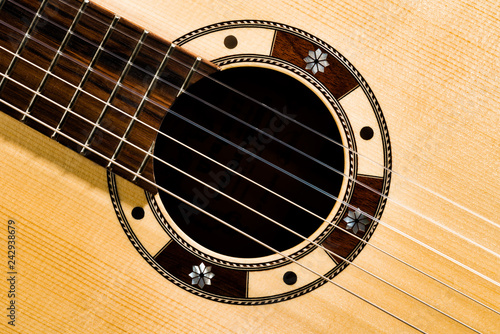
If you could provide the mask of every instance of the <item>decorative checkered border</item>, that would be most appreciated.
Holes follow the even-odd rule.
[[[382,135],[382,141],[384,152],[384,184],[380,201],[371,224],[363,239],[346,259],[350,262],[358,255],[373,234],[386,204],[391,177],[392,162],[390,141],[387,125],[384,119],[380,106],[368,84],[355,68],[339,52],[323,41],[299,29],[273,22],[253,20],[241,20],[224,22],[204,27],[187,34],[174,41],[177,45],[182,45],[193,39],[215,31],[238,27],[257,27],[285,31],[301,37],[319,46],[341,62],[357,80],[371,104],[376,116]],[[279,302],[294,298],[309,292],[325,284],[328,280],[320,278],[305,286],[287,293],[265,297],[255,298],[237,299],[218,296],[186,284],[174,277],[164,270],[144,248],[130,227],[119,201],[114,174],[108,171],[108,183],[112,202],[119,221],[128,237],[134,246],[150,265],[169,281],[182,288],[196,295],[215,301],[232,304],[245,305],[259,305]],[[256,61],[265,62],[286,68],[312,83],[326,96],[337,112],[342,123],[350,128],[342,109],[338,103],[323,85],[302,70],[290,64],[267,57],[255,56],[249,57],[229,57],[217,60],[219,66],[238,61]],[[247,264],[222,263],[216,259],[204,257],[202,253],[191,247],[194,254],[219,265],[224,265],[243,270],[252,270]],[[331,280],[349,264],[344,260],[323,276]],[[350,177],[355,178],[357,161],[357,156],[350,150]],[[267,269],[285,264],[291,261],[284,258],[284,262],[275,261],[263,266]],[[310,247],[292,255],[297,259],[311,252],[315,247]],[[347,207],[344,203],[338,211],[333,221],[337,221],[339,215],[345,213]],[[161,213],[156,202],[149,201],[154,214]],[[333,229],[327,229],[316,239],[321,241],[325,239]],[[347,187],[352,190],[352,179]],[[346,191],[346,195],[351,195],[351,191]],[[166,222],[164,218],[159,221]],[[352,133],[346,130],[346,134]],[[148,199],[154,198],[148,195]]]

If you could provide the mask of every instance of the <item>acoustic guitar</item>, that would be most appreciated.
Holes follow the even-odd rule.
[[[499,10],[497,2],[439,1],[370,2],[264,1],[44,0],[0,0],[0,206],[2,270],[2,333],[413,333],[500,333],[500,175]]]

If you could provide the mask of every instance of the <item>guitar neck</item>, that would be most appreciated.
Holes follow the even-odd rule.
[[[205,76],[218,71],[216,66],[162,39],[94,4],[78,0],[52,1],[6,0],[0,6],[0,21],[3,33],[0,37],[0,100],[2,104],[2,111],[97,163],[112,170],[117,174],[136,183],[148,191],[155,193],[152,158],[150,159],[160,124],[176,97],[189,86]]]

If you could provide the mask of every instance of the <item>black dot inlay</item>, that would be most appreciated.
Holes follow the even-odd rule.
[[[224,43],[225,47],[229,49],[233,49],[237,46],[238,42],[237,38],[231,34],[224,39]]]
[[[361,138],[365,140],[369,140],[373,138],[374,134],[374,132],[372,128],[367,126],[361,129],[360,134]]]
[[[283,281],[288,285],[292,285],[296,283],[297,281],[297,276],[294,272],[290,271],[287,271],[283,276]]]
[[[137,220],[143,219],[145,215],[144,209],[140,207],[135,207],[132,211],[132,217]]]

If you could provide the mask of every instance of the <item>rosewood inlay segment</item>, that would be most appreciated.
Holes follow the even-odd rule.
[[[364,176],[358,175],[353,194],[349,204],[354,208],[359,208],[363,213],[371,216],[375,216],[381,197],[379,194],[363,186],[365,185],[380,193],[383,191],[383,179],[374,177]],[[353,209],[349,208],[337,226],[341,228],[335,228],[322,244],[322,246],[336,254],[346,258],[355,250],[360,241],[360,240],[351,235],[352,231],[348,230],[348,233],[344,219],[347,215],[348,211]],[[362,239],[369,230],[368,227],[365,232],[358,231],[356,235]],[[336,257],[336,261],[340,261],[340,259]]]
[[[207,292],[232,298],[245,298],[247,287],[247,271],[227,268],[210,263],[192,254],[186,250],[176,242],[171,242],[154,257],[159,265],[173,275],[187,284],[191,286],[191,278],[189,275],[192,271],[192,265],[200,265],[201,261],[208,265],[212,266],[212,272],[216,275],[209,286],[208,284],[202,289]]]
[[[162,121],[178,94],[203,77],[219,70],[216,66],[187,52],[94,4],[75,0],[46,0],[42,2],[31,0],[5,0],[0,8],[0,74],[0,110],[14,118],[26,120],[26,124],[78,152],[84,152],[89,159],[110,168],[119,175],[135,182],[150,192],[155,192],[152,160],[150,156]],[[36,118],[47,125],[42,125],[30,117]]]
[[[282,59],[300,68],[305,68],[307,64],[303,59],[308,55],[309,51],[316,51],[318,46],[304,39],[293,34],[281,31],[277,31],[271,56]],[[333,57],[329,55],[326,60],[330,64],[324,70],[324,72],[318,72],[314,75],[333,95],[337,99],[339,99],[349,92],[358,87],[358,83],[356,79],[343,64]]]

